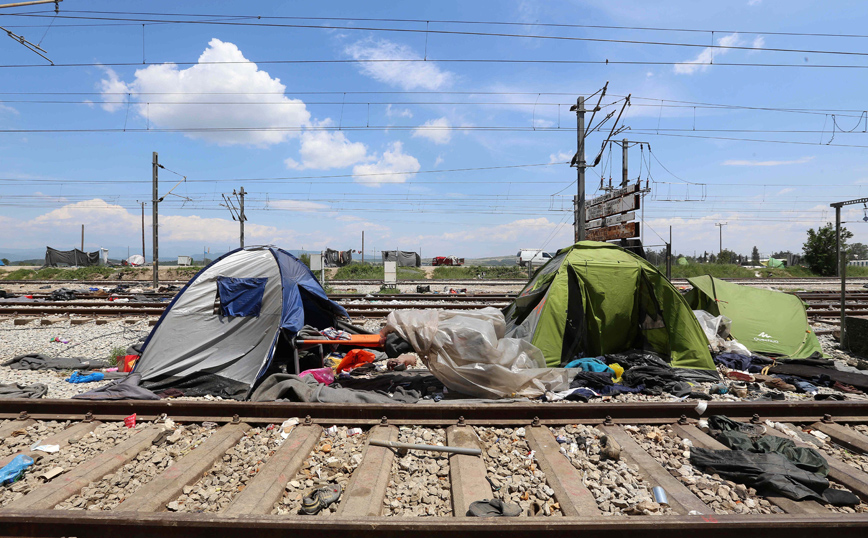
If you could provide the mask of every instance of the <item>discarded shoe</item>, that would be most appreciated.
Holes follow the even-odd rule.
[[[472,517],[518,517],[521,513],[521,507],[516,504],[505,502],[499,499],[492,499],[490,500],[485,499],[471,503],[466,515]]]
[[[613,460],[619,460],[621,449],[620,445],[613,439],[609,436],[603,436],[601,439],[601,446],[600,453],[607,458]]]
[[[772,377],[767,381],[765,383],[766,386],[773,389],[790,392],[793,392],[797,389],[794,385],[787,383],[781,379],[776,377]]]
[[[325,486],[319,487],[303,498],[300,514],[315,515],[335,502],[339,499],[342,492],[341,486],[337,484],[330,484]]]

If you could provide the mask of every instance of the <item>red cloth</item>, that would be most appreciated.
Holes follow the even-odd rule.
[[[136,362],[140,357],[140,355],[136,354],[125,355],[125,356],[121,358],[122,363],[121,366],[121,372],[131,372]]]
[[[336,373],[339,373],[345,370],[351,370],[357,367],[374,361],[376,357],[373,352],[361,349],[353,349],[347,353],[338,365],[336,369]]]

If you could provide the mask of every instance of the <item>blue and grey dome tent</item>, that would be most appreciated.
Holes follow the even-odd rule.
[[[323,330],[348,317],[344,308],[329,299],[322,287],[307,266],[286,251],[273,247],[249,247],[227,253],[200,271],[174,298],[142,346],[142,355],[135,368],[145,386],[159,385],[165,387],[191,379],[207,377],[210,383],[230,385],[237,391],[246,387],[248,392],[269,367],[283,334],[289,340],[307,324]]]

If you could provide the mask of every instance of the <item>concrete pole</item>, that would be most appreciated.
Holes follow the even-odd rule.
[[[240,247],[243,249],[245,245],[244,238],[244,223],[246,219],[244,211],[244,197],[246,193],[244,190],[243,186],[242,186],[239,193],[239,198],[240,210],[239,214],[240,228]]]
[[[142,202],[141,214],[142,228],[142,256],[144,260],[146,254],[145,239],[145,215],[144,208],[145,202]]]
[[[361,252],[362,256],[361,260],[363,265],[365,262],[365,236],[364,238],[365,233],[362,229],[361,235],[362,243],[362,247]]]
[[[628,178],[628,140],[623,138],[622,143],[622,176],[621,187],[623,188],[627,186],[629,181]]]
[[[841,276],[841,210],[841,206],[835,206],[836,216],[836,276]]]
[[[159,269],[158,252],[158,205],[159,201],[158,188],[158,156],[157,152],[153,152],[152,165],[152,184],[153,190],[152,213],[152,230],[153,252],[153,272],[152,285],[155,290],[159,285],[159,277],[158,273]]]
[[[84,252],[84,234],[85,226],[86,225],[82,224],[81,229],[81,251]]]
[[[575,238],[576,242],[585,240],[586,235],[585,198],[585,167],[586,163],[585,158],[585,117],[584,97],[580,95],[577,99],[577,106],[576,110],[577,116],[577,183],[576,227],[575,234]]]

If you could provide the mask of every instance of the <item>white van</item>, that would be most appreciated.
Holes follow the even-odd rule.
[[[545,252],[541,249],[521,249],[517,254],[517,265],[521,266],[525,266],[529,263],[535,266],[542,265],[549,261],[553,257],[552,254]]]

